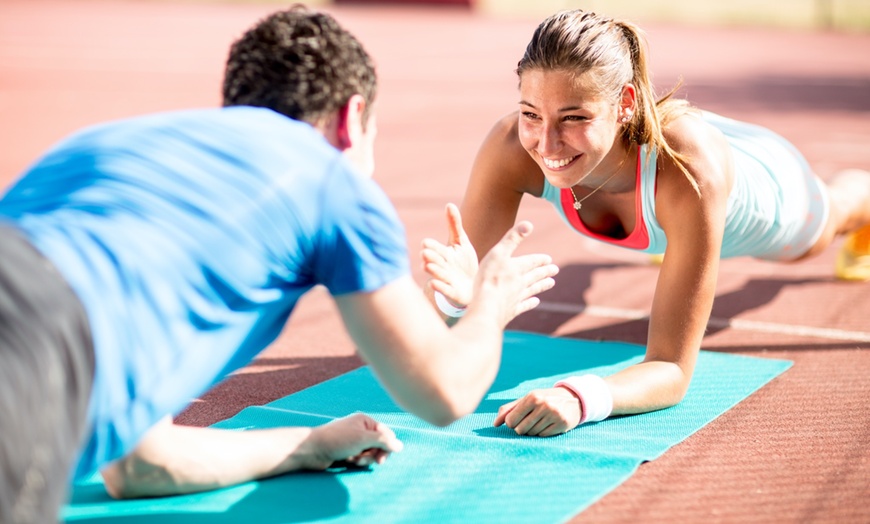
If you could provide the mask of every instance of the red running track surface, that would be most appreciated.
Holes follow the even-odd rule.
[[[870,522],[870,284],[842,284],[831,277],[836,245],[818,258],[791,266],[740,259],[724,261],[705,349],[794,360],[794,367],[654,462],[645,464],[626,482],[573,520],[577,522]],[[48,146],[80,126],[155,111],[218,105],[222,65],[231,40],[278,5],[79,0],[2,0],[0,14],[0,188],[8,184]],[[477,145],[495,119],[513,109],[517,101],[513,69],[538,21],[487,18],[462,8],[383,5],[338,5],[328,9],[365,43],[377,61],[380,76],[378,177],[406,224],[412,255],[424,236],[444,237],[443,208],[447,201],[459,202]],[[770,127],[797,144],[824,179],[842,167],[870,167],[870,36],[816,32],[646,25],[657,87],[663,91],[683,77],[682,95],[705,108]],[[641,257],[577,238],[541,202],[527,201],[519,213],[534,222],[537,230],[522,251],[548,251],[563,268],[556,288],[543,296],[544,306],[519,318],[509,327],[563,336],[644,342],[657,269]],[[204,426],[231,416],[246,406],[271,401],[361,365],[328,297],[317,289],[303,300],[281,338],[254,362],[197,401],[178,418],[181,423]]]

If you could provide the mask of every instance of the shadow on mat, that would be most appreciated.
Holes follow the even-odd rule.
[[[109,505],[93,511],[92,515],[77,517],[70,515],[66,522],[70,524],[107,522],[129,524],[235,524],[246,522],[261,524],[276,524],[315,521],[337,517],[349,511],[349,494],[346,488],[334,478],[338,474],[366,474],[365,470],[343,472],[302,472],[285,475],[259,482],[207,493],[160,498],[116,501],[107,496],[102,484],[77,485],[71,503],[84,508],[90,505],[100,506]]]
[[[634,269],[650,273],[649,277],[653,283],[658,273],[658,267],[619,262],[594,264],[573,264],[560,267],[560,271],[556,278],[556,285],[550,290],[539,295],[542,303],[554,303],[576,305],[578,311],[588,305],[584,294],[591,286],[592,276],[596,271],[619,269]],[[533,310],[516,318],[508,325],[507,329],[539,333],[551,335],[569,320],[577,316],[578,312],[559,312],[543,310]],[[641,341],[622,337],[582,336],[576,337],[594,340],[617,340],[635,343],[645,343],[645,328],[644,337]],[[647,325],[646,320],[640,320],[640,324]]]
[[[711,317],[715,319],[731,319],[769,304],[786,288],[817,283],[831,283],[830,278],[781,279],[765,278],[748,279],[742,288],[715,296]],[[658,269],[653,266],[639,266],[628,263],[611,263],[607,264],[578,264],[561,267],[555,288],[541,295],[542,302],[552,302],[575,305],[579,311],[587,305],[584,294],[591,284],[593,272],[601,270],[634,267],[650,272],[650,279],[657,279]],[[587,340],[618,341],[646,345],[649,325],[649,318],[616,321],[605,326],[573,332],[562,336]],[[583,313],[532,310],[514,320],[507,328],[551,335],[572,318]],[[845,340],[838,344],[797,344],[772,347],[768,345],[754,348],[739,347],[734,350],[771,349],[812,349],[853,347],[870,348],[870,344]],[[704,337],[710,336],[730,328],[726,323],[710,322]],[[712,348],[716,351],[726,351],[722,348]]]

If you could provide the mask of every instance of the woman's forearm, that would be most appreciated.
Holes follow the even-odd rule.
[[[605,378],[613,397],[613,415],[623,415],[643,413],[673,406],[679,403],[683,399],[692,375],[685,373],[676,363],[663,361],[644,361]]]

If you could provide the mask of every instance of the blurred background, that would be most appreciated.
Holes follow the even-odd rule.
[[[855,149],[867,149],[866,121],[870,103],[870,0],[730,0],[726,2],[690,0],[313,0],[308,3],[332,12],[364,42],[377,61],[381,80],[379,177],[396,198],[460,199],[464,184],[446,178],[433,181],[425,196],[416,185],[402,184],[408,153],[427,158],[429,172],[466,175],[478,144],[494,120],[515,107],[516,79],[512,71],[538,21],[561,8],[579,7],[633,20],[647,30],[655,85],[661,93],[683,80],[681,95],[709,109],[772,127],[800,146],[824,177],[843,165],[859,165]],[[218,105],[223,64],[229,45],[244,29],[269,12],[294,2],[263,0],[0,0],[0,188],[16,176],[48,146],[82,125],[154,111]],[[819,117],[821,124],[805,126],[806,110]],[[455,119],[445,124],[432,111],[449,114]]]
[[[310,3],[329,12],[362,41],[375,60],[379,73],[377,167],[375,177],[395,204],[406,226],[414,276],[423,281],[416,250],[424,236],[444,237],[444,203],[460,201],[477,148],[496,119],[517,108],[517,80],[513,70],[538,22],[559,9],[579,7],[638,22],[646,32],[655,87],[663,93],[682,80],[679,96],[715,112],[767,126],[796,144],[823,179],[844,167],[870,168],[870,0],[441,0],[417,1],[317,0]],[[722,263],[712,322],[703,349],[791,359],[795,367],[665,456],[642,468],[622,487],[583,514],[598,522],[870,522],[870,458],[868,454],[870,377],[870,296],[867,286],[835,282],[831,277],[836,245],[820,257],[790,266],[736,258]],[[232,42],[260,18],[293,2],[269,0],[0,0],[0,192],[53,144],[84,126],[159,111],[218,106],[225,57]],[[520,250],[550,253],[562,268],[557,288],[542,298],[553,305],[521,316],[513,327],[542,333],[645,343],[648,310],[657,272],[646,257],[571,235],[548,205],[528,197],[519,212],[537,228]],[[362,365],[327,295],[317,288],[304,298],[281,338],[250,365],[195,402],[178,419],[184,424],[207,425],[232,416],[246,406],[268,402]]]
[[[408,4],[415,3],[465,6],[476,11],[493,15],[541,18],[559,10],[580,7],[593,11],[606,12],[614,16],[627,17],[637,21],[701,24],[756,25],[784,27],[816,28],[867,31],[870,27],[870,3],[866,0],[735,0],[721,1],[699,0],[594,0],[583,1],[571,0],[340,0],[333,0],[337,3],[373,4],[378,3]],[[319,0],[326,4],[330,0]]]

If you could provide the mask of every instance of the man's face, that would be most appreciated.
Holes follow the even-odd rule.
[[[351,103],[348,112],[346,121],[347,125],[347,135],[350,140],[350,145],[343,150],[343,154],[357,169],[360,173],[368,177],[372,177],[375,169],[374,152],[374,146],[377,133],[377,121],[373,106],[367,113],[368,121],[364,122],[363,118],[366,113],[364,104]]]
[[[362,130],[360,130],[360,139],[357,144],[350,149],[356,150],[353,154],[352,161],[360,172],[366,176],[373,177],[375,168],[374,151],[375,140],[377,135],[377,120],[373,110],[371,111],[368,121]]]

